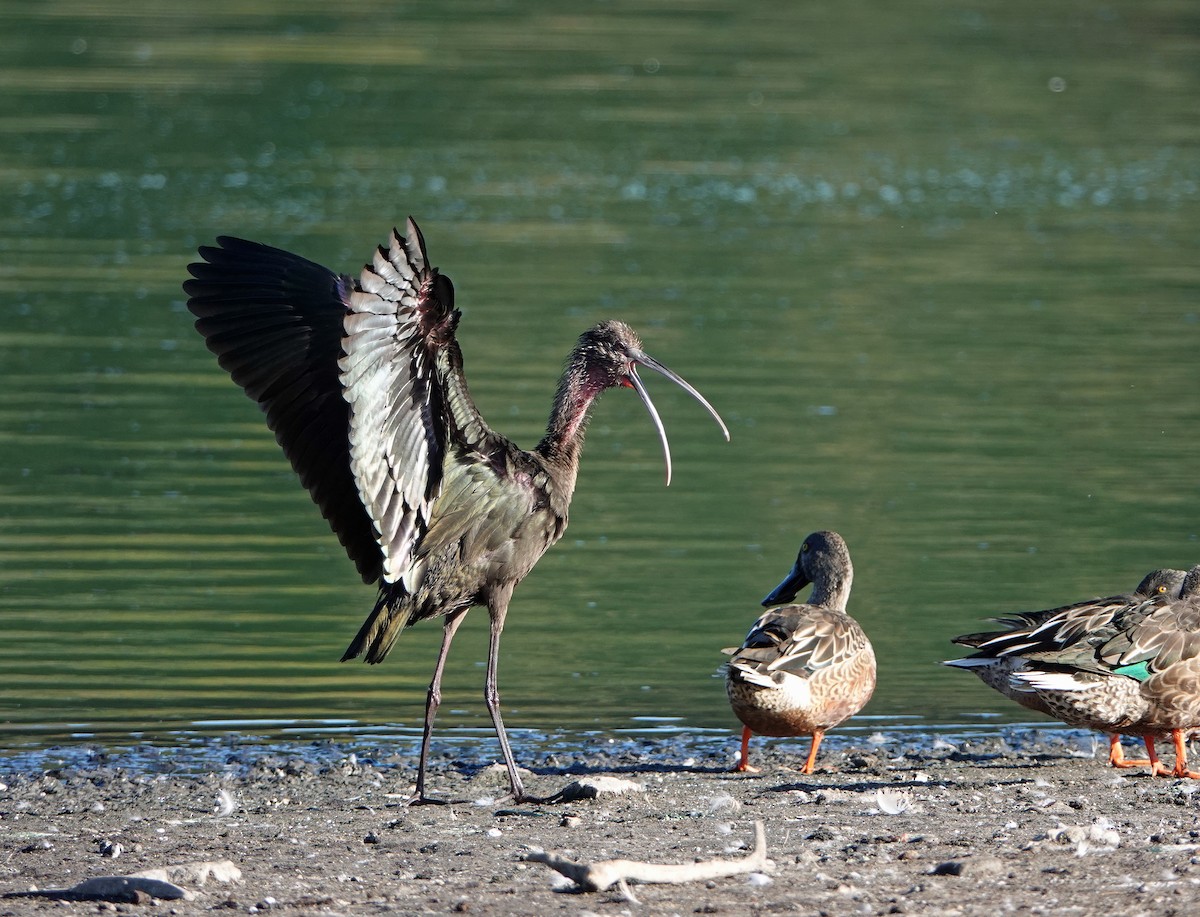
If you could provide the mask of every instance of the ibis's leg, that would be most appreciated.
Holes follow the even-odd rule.
[[[1148,734],[1143,736],[1143,740],[1148,753],[1150,770],[1152,776],[1169,776],[1170,772],[1165,765],[1162,764],[1157,755],[1155,747],[1155,736]]]
[[[810,752],[804,766],[801,771],[802,774],[809,774],[813,773],[818,750],[824,735],[824,730],[817,729],[813,732]]]
[[[410,803],[419,804],[442,802],[426,796],[425,783],[428,754],[434,721],[441,701],[440,685],[451,642],[468,609],[459,609],[447,615],[444,625],[442,641],[428,692],[423,732],[415,794]]]
[[[526,798],[522,784],[506,733],[501,714],[497,677],[499,645],[507,608],[507,599],[511,592],[509,587],[507,593],[490,604],[491,620],[489,651],[485,680],[484,699],[495,728],[510,781],[511,792],[515,800],[520,801]]]
[[[1200,772],[1193,771],[1188,769],[1187,762],[1186,740],[1184,731],[1176,728],[1172,733],[1176,755],[1176,764],[1172,776],[1200,779]]]
[[[1149,766],[1151,762],[1147,759],[1129,759],[1124,756],[1120,735],[1114,733],[1109,735],[1110,750],[1109,761],[1110,766],[1117,768],[1127,768],[1141,766]]]
[[[735,766],[735,771],[757,773],[759,769],[751,766],[749,763],[748,751],[749,753],[749,743],[753,733],[749,727],[744,727],[742,735],[740,755]]]

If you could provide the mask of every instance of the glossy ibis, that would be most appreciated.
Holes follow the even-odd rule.
[[[1026,626],[1015,626],[978,643],[980,653],[1020,659],[1009,677],[1014,690],[1029,692],[1048,714],[1070,725],[1143,738],[1152,774],[1200,778],[1200,773],[1187,768],[1185,736],[1200,727],[1200,565],[1187,573],[1176,599],[1166,591],[1148,598],[1139,595],[1086,607],[1069,606],[1046,613],[1035,613]],[[1158,760],[1154,740],[1170,735],[1177,753],[1175,770],[1169,770]]]
[[[749,741],[753,733],[769,736],[811,736],[811,748],[801,773],[812,774],[823,733],[858,712],[872,696],[876,678],[876,662],[873,649],[861,626],[845,612],[852,585],[853,569],[845,540],[835,532],[821,531],[805,537],[791,572],[761,603],[768,607],[793,601],[799,590],[811,583],[813,587],[808,604],[788,604],[768,610],[754,623],[740,648],[726,650],[732,657],[726,667],[726,689],[734,713],[744,725],[737,771],[749,771]]]
[[[1074,629],[1081,632],[1102,621],[1108,621],[1123,608],[1146,599],[1162,596],[1173,599],[1179,598],[1186,574],[1183,570],[1162,569],[1149,572],[1131,593],[1088,600],[1043,611],[1017,613],[998,617],[992,620],[1004,626],[1004,630],[963,635],[951,640],[956,644],[980,650],[962,659],[948,660],[943,664],[972,671],[989,687],[1025,707],[1055,717],[1054,708],[1062,705],[1054,691],[1036,690],[1014,675],[1027,669],[1026,659],[1011,651],[1021,642],[1020,634],[1036,629],[1052,619],[1072,621]],[[1150,765],[1149,759],[1125,759],[1119,733],[1113,732],[1109,736],[1109,765],[1119,768]],[[1098,699],[1107,693],[1112,685],[1096,681],[1091,690]],[[1073,683],[1072,690],[1081,688],[1083,684]],[[1071,704],[1084,700],[1081,694]],[[1153,736],[1142,740],[1153,744]]]
[[[716,410],[685,380],[645,353],[634,330],[619,321],[603,321],[580,336],[560,377],[545,436],[530,452],[490,428],[472,401],[455,332],[460,317],[450,279],[430,265],[421,231],[410,218],[404,238],[396,231],[354,281],[289,252],[228,236],[199,249],[203,261],[188,266],[193,279],[183,284],[196,325],[221,365],[261,408],[282,449],[367,583],[379,583],[378,601],[342,658],[382,662],[404,628],[429,617],[444,617],[443,636],[428,693],[414,802],[426,802],[426,765],[444,665],[453,636],[470,607],[485,604],[491,617],[485,696],[516,799],[525,795],[502,722],[497,682],[499,640],[513,590],[566,528],[588,411],[595,398],[608,388],[631,387],[643,401],[662,440],[670,484],[671,456],[662,422],[636,370],[641,366],[666,376],[698,400],[730,437]]]

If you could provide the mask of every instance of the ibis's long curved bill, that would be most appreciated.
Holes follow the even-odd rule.
[[[680,376],[656,360],[643,353],[639,353],[635,358],[635,363],[656,371],[677,384],[705,407],[719,425],[727,442],[730,438],[728,428],[718,413],[698,391]],[[629,381],[647,409],[658,432],[663,445],[666,464],[666,485],[670,485],[672,474],[672,464],[668,440],[663,423],[644,385],[637,374],[635,366],[630,366]]]

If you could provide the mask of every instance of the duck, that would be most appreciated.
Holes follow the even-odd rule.
[[[1029,709],[1057,718],[1055,711],[1064,706],[1052,687],[1036,688],[1023,679],[1014,677],[1029,666],[1023,655],[1006,651],[1019,643],[1019,635],[1035,629],[1052,620],[1060,621],[1072,630],[1087,630],[1124,608],[1145,599],[1159,598],[1178,599],[1187,573],[1179,569],[1163,568],[1150,571],[1130,593],[1088,600],[1041,611],[1015,613],[990,619],[1003,626],[1003,630],[962,635],[951,639],[954,644],[975,648],[980,651],[966,657],[944,661],[944,665],[965,669],[972,672],[990,688]],[[1108,764],[1116,769],[1150,765],[1150,759],[1130,759],[1125,757],[1120,733],[1110,731]],[[1106,703],[1111,715],[1117,700],[1110,696]],[[1111,694],[1096,685],[1096,697]],[[1072,693],[1077,693],[1078,685],[1073,685]]]
[[[1070,725],[1142,738],[1151,775],[1200,779],[1200,773],[1188,767],[1186,737],[1200,727],[1200,568],[1198,564],[1186,574],[1176,598],[1166,593],[1113,605],[1087,618],[1071,613],[1055,614],[982,643],[981,649],[1022,659],[1010,678],[1014,689],[1029,693],[1053,716]],[[1169,769],[1157,758],[1156,740],[1171,738],[1176,756],[1174,769]]]
[[[761,601],[769,609],[754,622],[741,646],[724,650],[730,657],[725,668],[727,695],[733,711],[744,727],[735,771],[757,771],[749,763],[749,743],[753,733],[774,737],[810,736],[810,750],[801,773],[812,774],[824,733],[860,711],[873,694],[876,682],[876,656],[864,629],[846,610],[853,579],[853,567],[846,541],[835,531],[816,531],[804,538],[793,566],[784,580]],[[791,604],[800,590],[811,583],[812,591],[806,604]]]

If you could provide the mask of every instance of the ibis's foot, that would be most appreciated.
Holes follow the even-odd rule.
[[[525,793],[520,796],[513,796],[511,800],[514,805],[519,805],[523,804],[530,805],[535,805],[544,804],[556,801],[559,794],[552,794],[549,796],[537,796],[527,793]]]
[[[751,765],[744,759],[740,758],[733,768],[732,767],[733,772],[744,773],[757,773],[761,772],[761,769]]]
[[[425,796],[413,796],[408,800],[407,804],[412,807],[430,805],[444,805],[449,804],[450,800],[446,799],[442,799]]]
[[[423,793],[416,793],[407,800],[407,805],[411,806],[432,805],[448,805],[454,801],[447,799],[434,797],[427,795]]]

